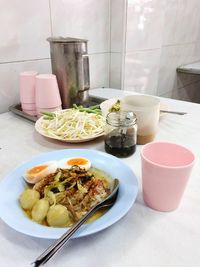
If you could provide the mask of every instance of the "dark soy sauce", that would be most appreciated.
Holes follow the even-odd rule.
[[[133,154],[136,150],[136,145],[134,141],[133,136],[130,136],[123,134],[120,136],[111,136],[105,140],[105,151],[108,153],[118,157],[127,157]]]

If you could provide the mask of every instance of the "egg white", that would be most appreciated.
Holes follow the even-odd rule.
[[[82,159],[86,162],[83,164],[75,164],[75,165],[80,167],[82,169],[84,168],[86,171],[90,169],[91,165],[91,161],[89,159],[82,157],[75,157],[71,158],[66,158],[59,161],[58,164],[59,168],[64,169],[68,169],[72,168],[73,165],[67,163],[71,160],[78,159]]]
[[[52,173],[55,173],[58,167],[58,165],[57,161],[47,161],[49,162],[45,162],[32,167],[26,171],[24,175],[24,179],[29,183],[34,184],[38,182],[48,175]],[[42,166],[47,166],[44,169],[38,172],[31,172],[32,169],[33,171],[33,168],[41,167]]]

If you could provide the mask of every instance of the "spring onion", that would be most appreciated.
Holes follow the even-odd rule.
[[[81,112],[85,112],[97,114],[101,114],[101,110],[99,105],[96,105],[88,107],[83,107],[82,105],[78,106],[75,104],[74,103],[73,108],[80,111]]]

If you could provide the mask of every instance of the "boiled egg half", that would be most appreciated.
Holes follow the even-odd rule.
[[[48,161],[35,166],[27,170],[25,174],[24,175],[24,179],[29,183],[34,184],[38,182],[48,175],[52,173],[55,173],[58,167],[57,161]]]
[[[58,166],[59,164],[59,168],[64,169],[69,169],[73,167],[71,166],[78,166],[82,169],[85,169],[86,171],[90,169],[91,165],[91,161],[89,159],[82,157],[74,157],[72,158],[68,158],[60,160]]]

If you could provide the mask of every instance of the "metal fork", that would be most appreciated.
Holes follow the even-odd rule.
[[[72,236],[88,218],[92,216],[95,212],[101,208],[107,207],[111,207],[114,204],[118,194],[119,184],[119,180],[114,178],[113,189],[111,193],[106,199],[99,203],[95,206],[80,220],[75,224],[64,234],[55,242],[44,251],[32,264],[34,264],[34,267],[38,267],[45,264],[50,259],[54,256],[54,254],[60,250],[67,242]]]

